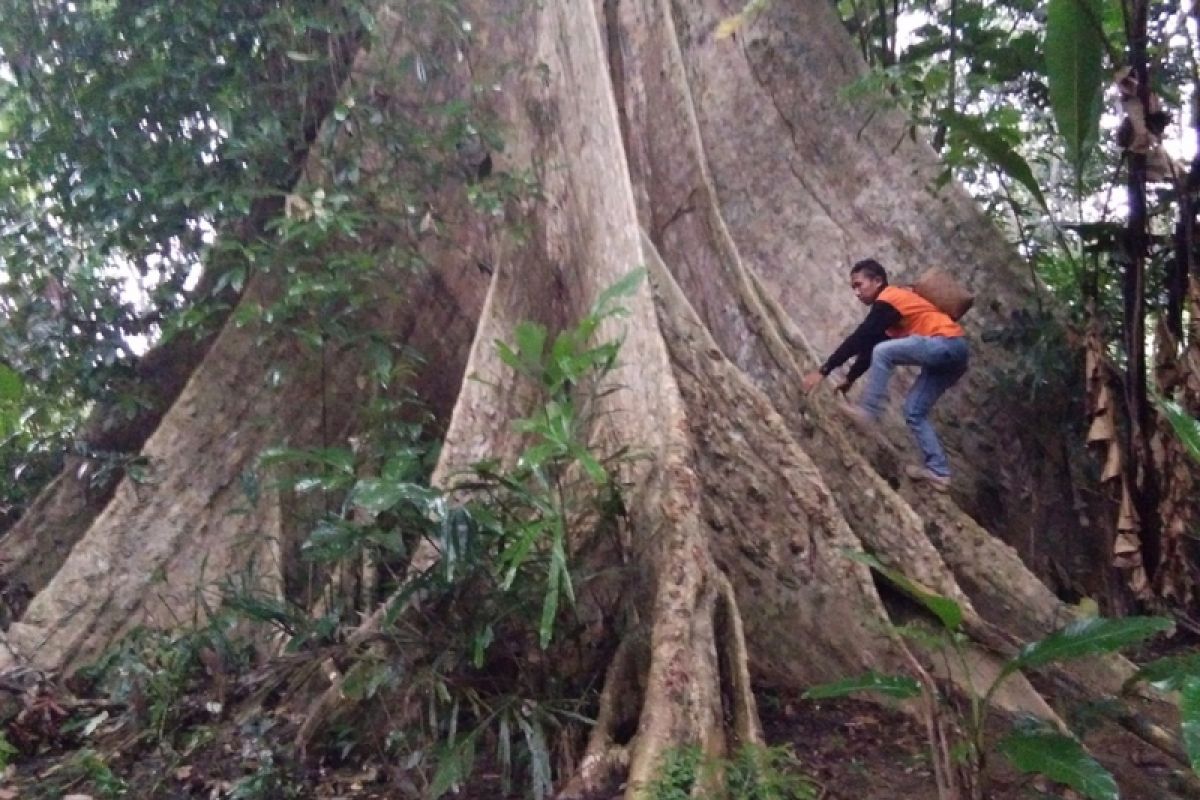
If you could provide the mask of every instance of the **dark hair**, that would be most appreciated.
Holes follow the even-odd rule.
[[[867,258],[859,261],[854,264],[849,274],[854,275],[860,273],[864,273],[870,278],[881,280],[885,287],[888,283],[888,279],[886,271],[882,265],[876,260]]]

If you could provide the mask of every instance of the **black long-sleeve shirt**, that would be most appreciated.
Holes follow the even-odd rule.
[[[847,385],[851,384],[867,370],[871,362],[871,354],[875,345],[887,339],[887,330],[901,322],[901,314],[893,305],[877,299],[872,305],[867,317],[838,347],[820,368],[820,373],[827,376],[830,372],[843,364],[852,356],[857,356],[847,375]]]

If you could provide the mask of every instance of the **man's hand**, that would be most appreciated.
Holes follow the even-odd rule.
[[[810,393],[824,380],[825,376],[820,371],[813,371],[805,375],[802,379],[802,389],[806,394]]]
[[[835,391],[842,394],[842,395],[846,395],[852,385],[850,381],[844,379],[838,383],[835,388]]]

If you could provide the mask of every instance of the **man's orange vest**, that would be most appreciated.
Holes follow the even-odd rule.
[[[887,330],[887,335],[892,338],[897,338],[910,335],[935,336],[950,338],[963,336],[964,332],[961,326],[927,300],[908,289],[890,286],[885,286],[876,299],[888,303],[902,316],[899,324]]]

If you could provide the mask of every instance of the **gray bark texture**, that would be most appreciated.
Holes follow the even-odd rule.
[[[540,194],[506,213],[523,235],[466,225],[454,248],[429,247],[425,270],[395,270],[395,301],[379,330],[426,355],[412,383],[447,429],[435,479],[445,485],[479,458],[515,459],[522,442],[507,423],[529,412],[530,394],[494,350],[522,319],[560,327],[579,317],[602,290],[641,265],[650,278],[602,334],[623,337],[619,366],[593,432],[596,441],[646,454],[624,468],[628,528],[622,556],[637,577],[635,630],[611,631],[614,644],[596,728],[563,794],[581,796],[622,772],[631,798],[642,796],[668,748],[689,740],[714,753],[761,737],[749,682],[792,689],[861,672],[906,670],[913,653],[885,626],[890,616],[867,568],[845,557],[845,550],[865,550],[962,605],[982,674],[1024,642],[1069,622],[1072,613],[1022,560],[1050,541],[1073,541],[1073,558],[1107,551],[1103,527],[1086,525],[1061,429],[1041,431],[1004,387],[1021,357],[984,339],[1035,301],[1025,266],[959,187],[936,189],[937,159],[894,109],[852,105],[842,93],[864,70],[853,44],[825,0],[776,1],[729,39],[714,36],[720,22],[741,8],[719,0],[567,0],[541,3],[483,0],[462,5],[471,40],[435,88],[394,87],[396,96],[483,87],[506,136],[495,169],[533,174]],[[238,478],[263,448],[342,439],[356,429],[358,353],[315,355],[268,332],[227,325],[143,449],[156,474],[151,484],[124,482],[8,633],[9,658],[49,669],[76,669],[133,624],[190,620],[215,580],[255,564],[259,581],[282,587],[289,536],[281,497],[247,505]],[[866,441],[843,426],[831,391],[804,396],[799,382],[864,313],[847,286],[852,261],[878,257],[901,284],[932,264],[951,270],[981,297],[965,322],[973,349],[971,373],[938,406],[937,421],[956,469],[953,491],[943,496],[909,484],[901,467],[916,453],[897,411],[888,412],[879,442]],[[1077,696],[1110,695],[1130,673],[1125,661],[1086,661],[1054,673]],[[1001,708],[1056,720],[1061,708],[1018,675],[996,701]],[[385,5],[379,17],[387,33],[363,62],[407,53],[404,4]],[[246,303],[269,298],[277,288],[264,276],[248,286]],[[1121,765],[1131,797],[1156,795]],[[276,365],[287,364],[283,387],[268,387],[264,377]],[[336,430],[320,430],[321,407],[335,409]],[[463,217],[456,200],[446,198],[440,219]],[[616,729],[632,718],[638,733],[625,741]]]

